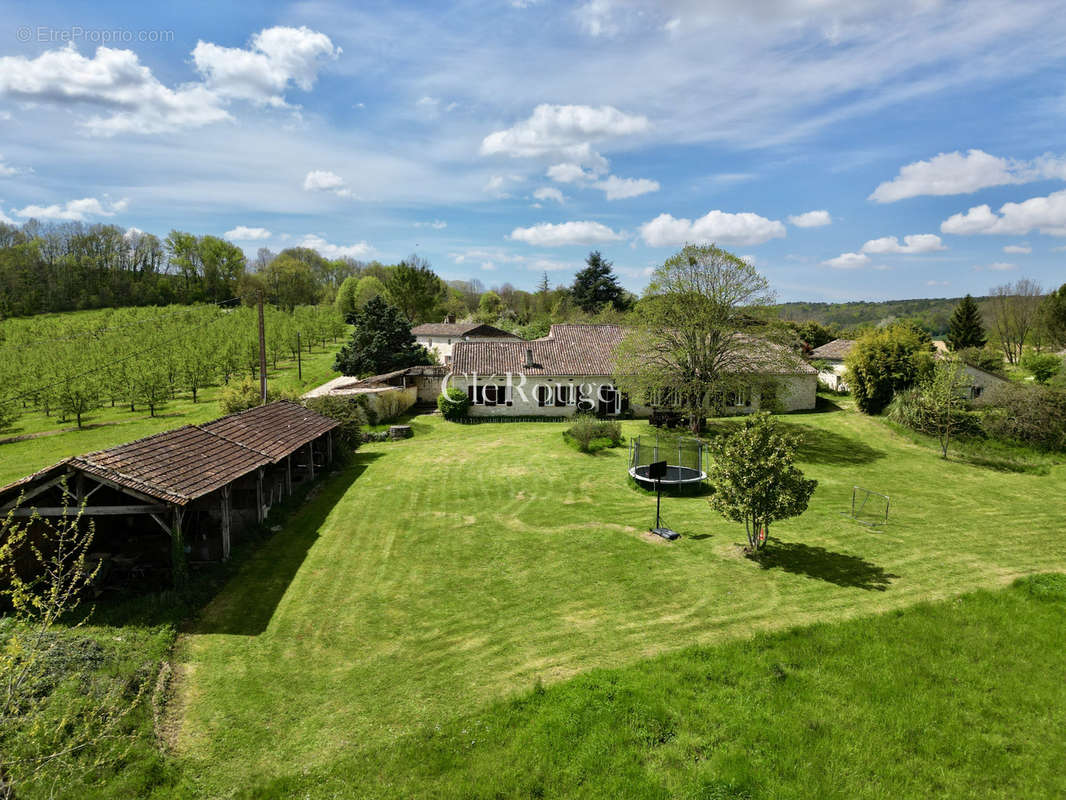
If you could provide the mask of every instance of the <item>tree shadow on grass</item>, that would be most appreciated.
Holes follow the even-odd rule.
[[[772,537],[768,540],[766,549],[755,555],[749,557],[764,569],[778,568],[790,573],[807,576],[845,587],[852,587],[870,591],[886,591],[892,580],[900,576],[887,572],[881,567],[859,556],[833,552],[821,547],[792,542],[785,542]]]
[[[351,463],[316,487],[313,495],[284,521],[282,529],[263,542],[207,606],[192,627],[193,634],[259,635],[265,630],[277,606],[319,535],[320,528],[337,503],[374,460],[383,457],[381,453],[356,452]]]
[[[826,429],[814,429],[781,421],[779,425],[783,430],[796,436],[799,440],[796,455],[798,460],[807,463],[839,465],[855,465],[871,463],[886,456],[885,452],[872,447],[856,437],[848,436]]]

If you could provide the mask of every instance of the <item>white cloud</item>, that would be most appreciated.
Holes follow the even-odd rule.
[[[788,222],[794,226],[802,228],[809,228],[825,226],[831,224],[832,220],[830,213],[826,210],[815,210],[796,215],[788,216]]]
[[[284,93],[291,84],[305,91],[311,90],[324,60],[337,58],[342,51],[324,34],[305,27],[296,28],[279,26],[262,30],[252,37],[248,49],[224,47],[200,40],[192,52],[193,62],[210,90],[221,97],[248,100],[256,103],[278,107],[286,107]]]
[[[984,234],[1024,235],[1034,230],[1053,236],[1066,236],[1066,190],[1062,190],[1043,197],[1034,197],[1020,203],[1005,203],[997,214],[986,204],[970,208],[966,213],[955,214],[941,224],[941,232],[959,235]]]
[[[1008,245],[1003,247],[1003,252],[1007,254],[1032,254],[1032,248],[1028,245]]]
[[[968,194],[988,187],[1022,183],[1051,178],[1066,179],[1066,160],[1049,154],[1030,161],[1021,161],[993,156],[979,149],[971,149],[965,155],[958,151],[940,154],[926,161],[919,161],[903,166],[896,178],[877,187],[868,199],[881,203],[889,203],[908,198],[925,195],[943,195]]]
[[[299,246],[316,250],[319,254],[328,259],[335,259],[344,257],[357,258],[364,258],[374,253],[374,248],[365,241],[350,245],[338,245],[330,243],[320,236],[313,234],[308,234],[300,241]]]
[[[414,223],[414,227],[421,228],[431,228],[437,230],[443,229],[447,227],[447,221],[436,219],[431,221],[417,221]]]
[[[546,174],[551,180],[561,183],[577,183],[594,180],[596,176],[593,172],[587,171],[577,164],[567,163],[559,163],[549,167]]]
[[[542,223],[526,228],[515,228],[510,235],[510,239],[538,246],[553,247],[557,246],[597,244],[621,240],[623,236],[603,224],[592,221],[572,221],[558,224]]]
[[[625,113],[612,106],[558,105],[541,104],[535,107],[530,117],[506,129],[493,132],[483,139],[480,149],[482,155],[507,155],[513,157],[552,157],[569,164],[585,165],[598,172],[606,171],[607,161],[591,148],[591,143],[605,139],[643,133],[651,127],[646,116]]]
[[[18,223],[14,220],[9,217],[3,212],[2,208],[0,208],[0,223],[11,225],[17,225]]]
[[[871,254],[920,254],[941,251],[947,249],[938,235],[930,234],[904,235],[904,245],[900,244],[896,236],[884,237],[867,241],[861,248],[861,252]]]
[[[949,281],[941,280],[931,280],[926,281],[926,285],[932,287],[938,286],[943,287],[950,285]]]
[[[674,218],[671,214],[664,213],[640,227],[640,233],[646,244],[657,247],[682,245],[686,243],[718,243],[750,246],[786,236],[785,226],[780,221],[768,219],[750,212],[730,213],[714,210],[694,221],[686,218]]]
[[[551,200],[560,204],[564,203],[566,198],[559,189],[552,187],[541,187],[534,191],[533,196],[535,199],[543,201]]]
[[[636,179],[626,178],[620,178],[614,175],[610,175],[605,180],[595,183],[595,187],[604,191],[607,201],[630,198],[653,192],[659,191],[660,185],[657,181],[643,178]]]
[[[24,171],[20,168],[14,167],[6,163],[2,155],[0,155],[0,177],[8,177],[16,175]]]
[[[128,200],[124,199],[114,202],[103,202],[96,198],[88,197],[69,201],[64,204],[54,204],[47,206],[31,205],[12,211],[16,216],[41,220],[72,221],[84,221],[90,217],[110,217],[125,210],[128,206]]]
[[[123,236],[126,240],[134,239],[143,235],[144,235],[144,231],[136,227],[132,226],[127,228]]]
[[[325,170],[313,170],[306,174],[303,184],[304,191],[329,191],[340,197],[351,197],[352,193],[346,186],[344,179],[331,171]]]
[[[108,116],[93,116],[83,123],[91,133],[110,135],[123,132],[155,133],[187,127],[198,127],[230,118],[219,96],[201,84],[188,84],[173,90],[160,83],[133,51],[99,47],[92,58],[84,57],[71,42],[66,48],[47,51],[32,59],[21,56],[0,57],[0,95],[24,101],[61,105],[82,104],[103,108]]]
[[[269,239],[272,235],[270,231],[261,227],[251,227],[240,225],[222,234],[225,238],[237,241],[251,241]]]
[[[1009,271],[1017,269],[1017,265],[1009,262],[994,262],[987,265],[978,265],[974,266],[974,271]]]
[[[865,265],[869,262],[869,257],[863,253],[844,253],[836,257],[823,261],[822,264],[835,269],[853,269],[861,267]]]

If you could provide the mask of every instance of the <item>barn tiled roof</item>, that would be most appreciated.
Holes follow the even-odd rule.
[[[451,336],[455,337],[474,336],[517,339],[520,338],[511,333],[487,324],[472,322],[464,323],[425,323],[412,328],[411,332],[416,336]]]
[[[813,350],[811,356],[816,359],[844,360],[847,356],[855,343],[855,340],[839,339],[835,339]]]
[[[182,505],[217,490],[256,469],[276,462],[339,424],[335,421],[290,402],[284,401],[261,406],[202,425],[189,425],[104,450],[69,458],[0,489],[0,497],[60,467],[79,470],[135,492],[173,504]]]
[[[463,374],[498,375],[510,373],[553,376],[605,376],[613,374],[613,352],[627,334],[627,329],[617,325],[571,324],[553,324],[547,337],[531,341],[499,342],[459,342],[452,347],[452,372]],[[792,359],[778,358],[774,355],[773,361],[781,363],[768,365],[764,371],[793,374],[817,372],[803,362],[792,363]],[[768,361],[767,348],[758,348],[763,352],[753,355],[752,360]]]
[[[290,454],[308,442],[336,427],[338,423],[332,419],[316,413],[296,403],[281,401],[253,408],[241,413],[227,416],[201,426],[204,430],[262,454],[275,462]]]

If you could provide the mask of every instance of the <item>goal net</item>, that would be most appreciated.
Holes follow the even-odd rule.
[[[887,523],[889,514],[890,500],[889,496],[854,485],[852,491],[850,512],[841,512],[849,516],[859,523],[870,526],[878,526]]]

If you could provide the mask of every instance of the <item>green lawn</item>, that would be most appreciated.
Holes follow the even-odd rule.
[[[105,407],[95,410],[84,417],[82,430],[77,429],[73,420],[62,422],[56,416],[35,412],[24,414],[13,427],[0,433],[0,440],[44,432],[53,434],[30,439],[0,443],[0,485],[4,485],[64,458],[113,446],[184,425],[207,422],[223,414],[217,401],[222,388],[214,386],[199,391],[197,403],[193,403],[189,394],[181,392],[152,418],[145,408],[130,412],[128,407]],[[343,342],[339,342],[324,350],[318,346],[312,354],[303,353],[302,380],[298,379],[296,363],[280,362],[277,369],[267,370],[270,389],[288,393],[301,393],[338,375],[332,368],[334,357]]]
[[[760,635],[787,626],[844,620],[1006,584],[1021,574],[1066,569],[1066,536],[1057,499],[1066,494],[1066,470],[1052,466],[1044,476],[943,461],[929,448],[849,410],[792,416],[787,421],[806,436],[802,467],[821,483],[805,516],[774,528],[773,557],[763,566],[741,556],[742,529],[710,513],[705,498],[671,498],[664,501],[664,518],[685,536],[675,544],[646,540],[655,499],[627,484],[625,449],[578,454],[563,442],[560,423],[456,426],[428,416],[414,419],[415,439],[363,447],[355,463],[325,484],[279,534],[258,549],[178,643],[176,716],[185,795],[230,796],[239,787],[268,797],[431,796],[492,794],[482,784],[500,785],[500,796],[742,796],[714,777],[750,788],[749,796],[830,796],[806,790],[823,756],[833,756],[826,780],[841,775],[841,797],[924,796],[921,775],[943,787],[939,794],[964,794],[952,768],[977,776],[978,741],[952,749],[950,737],[978,718],[990,724],[987,745],[1010,748],[1017,725],[1034,718],[1061,754],[1062,696],[1042,684],[1036,697],[1058,701],[1043,718],[1016,682],[1002,685],[1002,701],[951,723],[948,739],[923,730],[932,720],[952,721],[954,697],[980,672],[981,652],[1007,657],[1020,636],[1040,658],[1054,658],[1046,626],[1054,624],[1052,641],[1061,642],[1061,609],[1026,640],[1025,625],[996,627],[998,640],[960,622],[967,647],[955,651],[948,630],[916,614],[933,650],[895,642],[891,616],[858,623],[841,634],[847,650],[834,663],[843,672],[870,667],[819,683],[818,642],[829,633]],[[811,685],[782,731],[795,731],[802,746],[788,752],[790,737],[758,738],[771,727],[789,695],[765,689],[750,696],[743,681],[703,694],[683,680],[676,713],[689,721],[671,728],[672,706],[658,694],[648,695],[649,735],[642,747],[614,739],[640,718],[601,714],[587,732],[568,704],[583,692],[594,698],[607,674],[651,684],[642,660],[690,647],[758,637],[729,652],[758,654],[765,647],[782,647],[783,686]],[[864,528],[842,517],[854,483],[892,495],[892,523],[883,531]],[[911,706],[901,675],[891,675],[891,690],[878,694],[878,669],[916,670],[930,702],[914,727],[903,712]],[[1035,748],[1028,742],[1017,758],[1000,756],[986,796],[1008,785],[1023,757]],[[502,699],[525,693],[518,731],[500,740]],[[874,725],[879,703],[904,703],[853,743],[847,736],[852,726]],[[806,660],[798,654],[796,682],[788,636],[812,636]],[[690,674],[701,656],[661,662],[662,670]],[[1033,774],[1020,794],[1039,795],[1050,778]],[[977,659],[957,684],[947,664]],[[923,771],[908,770],[896,759],[927,758]],[[879,790],[877,776],[888,770],[897,790]],[[769,784],[753,772],[760,763],[777,771]],[[527,700],[539,682],[551,687],[546,699]],[[549,737],[560,752],[558,772],[547,754]],[[553,687],[592,669],[618,669]],[[877,753],[878,735],[887,736],[897,748]],[[720,721],[698,719],[704,702]],[[929,675],[910,656],[929,656]],[[712,657],[724,669],[736,655]],[[730,714],[750,714],[748,722],[728,721]],[[863,706],[853,711],[847,701],[858,696]]]

